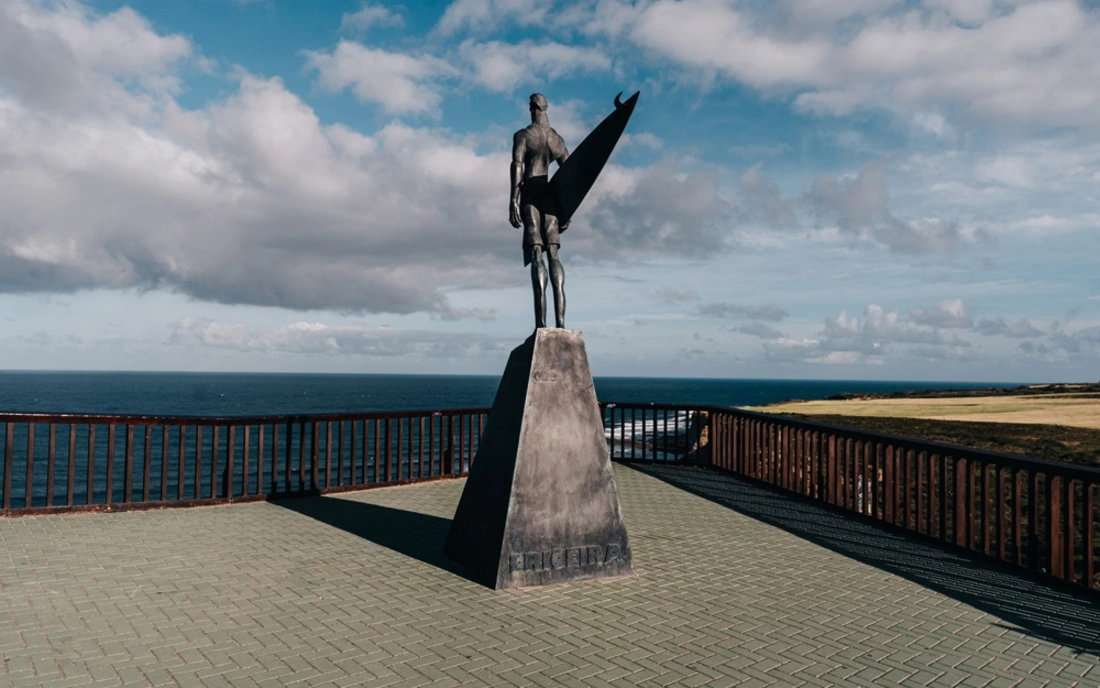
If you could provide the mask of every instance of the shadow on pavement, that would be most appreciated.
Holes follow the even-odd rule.
[[[451,523],[450,519],[335,497],[310,496],[277,500],[270,503],[337,528],[404,555],[473,581],[467,570],[444,554],[443,548]]]
[[[848,557],[909,580],[1005,620],[1026,634],[1084,652],[1100,656],[1100,603],[1082,593],[1050,587],[1022,572],[1018,573],[962,552],[950,551],[900,533],[888,527],[815,505],[800,497],[762,486],[723,472],[705,468],[633,463],[628,467]]]

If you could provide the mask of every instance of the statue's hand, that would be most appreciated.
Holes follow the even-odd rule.
[[[518,200],[515,200],[510,203],[509,218],[509,222],[513,227],[518,229],[521,225],[520,209]]]
[[[570,226],[571,218],[570,218],[560,223],[559,230],[561,231],[565,231]]]

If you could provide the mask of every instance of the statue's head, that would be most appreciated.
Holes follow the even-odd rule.
[[[548,108],[548,103],[546,98],[542,94],[537,93],[530,95],[530,102],[529,107],[533,116],[537,110],[538,111],[545,112]]]

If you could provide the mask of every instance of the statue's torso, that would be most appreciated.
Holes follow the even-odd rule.
[[[565,148],[564,141],[552,127],[543,128],[533,124],[517,132],[517,136],[523,135],[525,139],[524,168],[524,179],[539,176],[548,176],[550,162],[562,157]]]

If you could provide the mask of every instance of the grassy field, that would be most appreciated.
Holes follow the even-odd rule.
[[[921,397],[900,395],[874,397],[853,395],[849,398],[786,403],[748,409],[762,412],[802,418],[813,421],[870,431],[961,445],[1001,452],[1100,467],[1100,393],[1091,392],[998,394],[994,396]]]
[[[810,415],[910,418],[933,420],[968,421],[996,423],[1053,425],[1100,430],[1100,394],[1068,394],[941,398],[859,398],[840,400],[825,400],[780,404],[750,409],[769,413]]]

